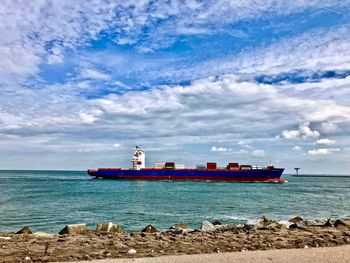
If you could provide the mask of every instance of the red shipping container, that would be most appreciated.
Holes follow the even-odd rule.
[[[207,163],[207,169],[217,169],[217,164],[214,162],[211,162]]]

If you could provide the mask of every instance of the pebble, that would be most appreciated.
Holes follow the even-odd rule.
[[[11,240],[11,237],[0,237],[0,240]]]
[[[23,259],[26,261],[30,261],[32,259],[28,256],[27,256]]]
[[[135,254],[138,252],[134,249],[131,249],[126,253],[131,254]]]

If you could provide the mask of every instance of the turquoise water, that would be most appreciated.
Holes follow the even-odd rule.
[[[350,217],[350,178],[299,178],[288,176],[283,177],[289,182],[281,184],[245,183],[201,182],[136,181],[110,180],[93,180],[84,172],[52,171],[0,171],[0,232],[15,231],[26,225],[30,226],[32,230],[56,233],[67,224],[80,223],[86,223],[92,228],[99,222],[111,221],[123,225],[128,231],[139,231],[148,224],[153,224],[161,229],[166,229],[174,223],[187,223],[194,227],[198,227],[203,220],[219,219],[227,223],[247,222],[264,214],[270,218],[280,220],[299,215],[309,219],[326,218]]]

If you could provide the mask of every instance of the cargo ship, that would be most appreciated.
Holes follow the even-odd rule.
[[[209,162],[204,165],[198,165],[194,168],[185,168],[185,166],[181,164],[175,164],[174,162],[156,163],[153,168],[145,168],[145,151],[139,147],[137,145],[133,155],[131,168],[106,168],[90,169],[87,171],[90,176],[103,179],[117,179],[140,180],[159,180],[182,181],[216,181],[239,182],[264,182],[281,183],[286,182],[281,178],[284,168],[276,168],[272,165],[264,167],[249,165],[241,165],[235,162],[230,162],[224,167],[218,167],[215,162]]]

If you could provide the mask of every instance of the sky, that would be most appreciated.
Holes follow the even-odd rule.
[[[190,167],[212,161],[224,166],[229,161],[243,164],[272,165],[285,168],[287,173],[294,173],[293,167],[300,167],[303,173],[350,174],[350,1],[297,0],[288,2],[269,0],[223,1],[155,1],[139,0],[110,1],[98,0],[84,1],[2,0],[0,4],[0,169],[44,169],[83,170],[100,167],[130,167],[134,145],[141,145],[146,151],[147,166],[153,166],[154,162],[174,161]]]

